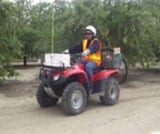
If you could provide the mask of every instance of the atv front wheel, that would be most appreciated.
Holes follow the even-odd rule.
[[[116,104],[119,98],[120,90],[119,85],[116,79],[112,77],[109,77],[106,83],[106,86],[104,92],[104,96],[100,96],[100,99],[103,104],[108,105],[112,105]]]
[[[70,115],[76,115],[82,112],[84,109],[86,105],[87,99],[87,94],[85,88],[78,82],[73,82],[69,84],[65,87],[62,98],[62,103],[64,107],[65,112]]]
[[[53,106],[55,106],[57,104],[58,98],[55,98],[48,96],[44,89],[44,85],[45,84],[41,83],[37,91],[36,98],[37,96],[37,100],[39,104],[42,108]]]

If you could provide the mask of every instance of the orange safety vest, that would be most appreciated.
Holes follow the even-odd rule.
[[[92,61],[97,62],[95,63],[99,66],[101,63],[101,51],[102,45],[98,39],[96,38],[92,40],[88,46],[92,45],[94,42],[94,41],[98,41],[99,49],[96,53],[92,54],[91,53],[87,55],[87,56],[82,59],[85,61]],[[86,39],[82,41],[82,49],[84,52],[87,48],[88,41]]]

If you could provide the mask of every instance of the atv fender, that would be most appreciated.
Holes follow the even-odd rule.
[[[84,69],[79,66],[75,66],[77,65],[73,66],[73,67],[68,69],[63,72],[63,76],[67,78],[67,80],[70,79],[75,80],[75,78],[77,82],[78,81],[82,83],[88,82],[87,81],[87,76],[84,70],[82,70]]]
[[[106,69],[104,70],[100,70],[102,71],[98,72],[91,77],[93,78],[91,78],[93,82],[104,79],[106,79],[110,76],[112,75],[113,76],[118,76],[119,72],[117,69],[112,70],[108,70]]]
[[[106,86],[106,81],[107,83],[108,78],[112,76],[112,77],[116,77],[118,74],[119,73],[118,70],[102,70],[102,71],[98,73],[95,75],[93,75],[92,80],[94,82],[95,92],[104,91]]]

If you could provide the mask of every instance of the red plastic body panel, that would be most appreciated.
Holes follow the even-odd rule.
[[[79,81],[83,83],[84,82],[86,82],[87,76],[84,70],[84,68],[83,64],[76,64],[67,69],[62,72],[62,75],[66,77],[75,76],[73,75],[78,75]]]
[[[93,82],[107,78],[112,75],[114,76],[118,75],[119,71],[115,69],[114,70],[110,70],[107,69],[99,71],[98,72],[92,75],[91,79]]]
[[[67,69],[62,72],[63,76],[68,77],[72,76],[73,75],[78,75],[78,77],[81,83],[82,82],[86,82],[87,76],[84,70],[84,68],[83,64],[76,64]],[[116,69],[109,70],[107,69],[102,69],[104,70],[100,70],[93,74],[91,78],[91,79],[93,82],[103,79],[107,78],[111,75],[116,75],[114,76],[118,75],[119,71]]]

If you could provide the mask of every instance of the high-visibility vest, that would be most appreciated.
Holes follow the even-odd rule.
[[[82,41],[82,50],[84,51],[87,49],[87,45],[88,47],[92,45],[93,45],[94,41],[98,41],[99,49],[96,53],[92,54],[91,53],[87,55],[87,56],[82,59],[85,61],[92,61],[97,62],[95,63],[99,66],[101,63],[101,51],[102,45],[98,39],[97,38],[93,39],[88,45],[88,42],[86,39]]]

